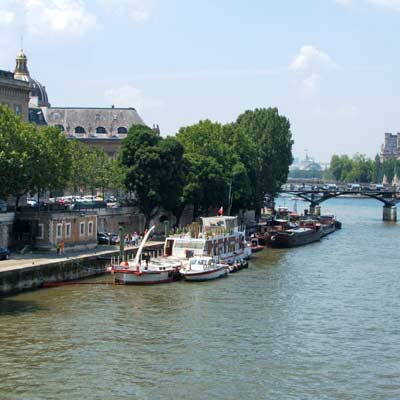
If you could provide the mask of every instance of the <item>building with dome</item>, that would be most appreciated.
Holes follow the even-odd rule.
[[[144,125],[143,121],[137,112],[135,108],[99,107],[51,107],[45,86],[35,79],[31,77],[28,68],[28,58],[22,49],[17,55],[14,73],[14,81],[24,85],[29,88],[29,121],[38,125],[46,125],[58,127],[68,138],[78,140],[85,144],[101,148],[110,156],[115,156],[121,146],[123,140],[126,136],[129,129],[132,125],[139,124]],[[159,132],[158,125],[155,129]]]

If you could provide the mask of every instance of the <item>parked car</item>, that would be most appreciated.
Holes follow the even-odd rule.
[[[27,199],[27,205],[33,207],[35,207],[37,205],[37,201],[33,199]]]
[[[89,209],[101,208],[105,208],[107,207],[107,203],[103,201],[97,200],[95,201],[86,201],[78,202],[74,203],[71,207],[72,210]]]
[[[0,248],[0,259],[3,260],[7,260],[9,258],[10,252],[7,248],[1,247]]]
[[[119,239],[118,235],[113,233],[99,232],[97,235],[97,240],[98,244],[108,244],[115,245],[119,243]]]

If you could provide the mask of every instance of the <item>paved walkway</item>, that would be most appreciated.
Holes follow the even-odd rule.
[[[54,252],[27,252],[26,254],[14,253],[10,254],[10,259],[0,261],[0,273],[6,271],[21,269],[34,266],[56,263],[73,259],[80,259],[92,256],[110,256],[114,253],[119,251],[119,245],[100,245],[95,248],[78,251],[66,250],[64,255],[58,255]],[[151,246],[160,246],[164,244],[164,242],[158,241],[148,241],[145,247]],[[134,249],[140,247],[127,245],[124,249]]]

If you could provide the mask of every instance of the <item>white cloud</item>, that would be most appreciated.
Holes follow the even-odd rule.
[[[131,19],[136,22],[142,22],[148,19],[150,11],[150,5],[149,0],[99,0],[99,2],[109,13],[114,14],[118,16],[127,16]]]
[[[400,11],[400,0],[368,0],[368,3],[373,4],[371,5],[382,6],[388,8],[390,8],[397,11]]]
[[[107,13],[107,19],[111,14],[119,18],[129,18],[136,22],[143,22],[148,18],[150,11],[150,5],[152,0],[90,0],[48,0],[0,0],[0,27],[5,26],[9,27],[14,26],[20,33],[23,32],[36,36],[50,36],[54,34],[62,34],[75,37],[78,37],[97,27],[109,25],[109,21],[100,21],[101,16],[97,15],[101,8],[105,9]]]
[[[299,53],[295,57],[291,64],[289,65],[289,69],[295,71],[301,71],[312,70],[316,68],[323,66],[333,67],[337,65],[333,61],[329,55],[319,50],[315,47],[310,45],[305,45],[300,48]]]
[[[301,86],[304,92],[309,95],[314,94],[318,91],[321,82],[324,75],[330,71],[337,68],[337,64],[333,60],[328,54],[311,45],[306,45],[301,47],[299,51],[288,68],[301,77]]]
[[[352,6],[364,4],[388,8],[400,12],[400,0],[333,0],[337,3],[344,6]]]
[[[141,90],[129,85],[113,88],[106,90],[104,96],[107,102],[116,106],[117,107],[132,107],[137,109],[141,109],[143,105],[144,101],[143,95]]]
[[[14,22],[15,20],[15,16],[14,12],[5,10],[0,10],[0,25],[8,25]]]
[[[88,12],[83,1],[79,0],[26,0],[22,2],[25,13],[27,30],[34,35],[45,35],[52,32],[59,33],[65,33],[75,35],[80,35],[93,28],[96,24],[96,17]]]

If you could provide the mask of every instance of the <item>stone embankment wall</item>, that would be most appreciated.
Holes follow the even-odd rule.
[[[106,273],[106,269],[111,263],[111,258],[119,255],[118,251],[109,251],[94,255],[75,257],[58,261],[51,260],[46,264],[33,265],[28,267],[16,268],[0,271],[0,296],[5,296],[28,290],[40,288],[47,283],[56,283],[77,280]],[[162,245],[159,243],[145,246],[145,251],[150,252],[153,256],[161,254]],[[126,249],[125,253],[130,258],[136,254],[137,248]]]
[[[13,213],[0,213],[0,247],[9,247],[12,230],[15,214]]]

